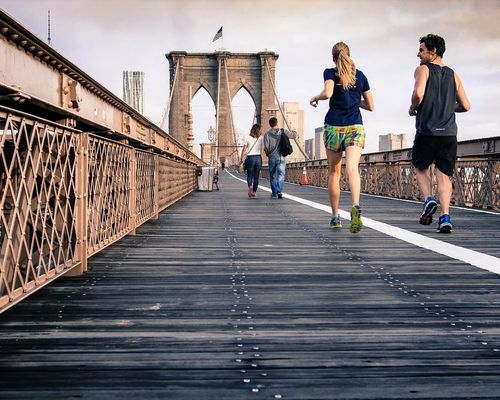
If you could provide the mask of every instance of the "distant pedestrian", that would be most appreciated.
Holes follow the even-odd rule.
[[[221,162],[221,169],[224,170],[225,168],[225,163],[223,162]]]
[[[244,163],[247,175],[248,195],[249,198],[255,198],[259,183],[259,176],[262,166],[262,158],[263,138],[261,126],[258,124],[254,124],[251,129],[249,136],[247,138],[242,150],[241,159]]]
[[[287,135],[290,139],[294,139],[296,136],[296,132],[291,132],[285,129],[277,128],[278,122],[277,117],[271,117],[269,120],[270,129],[265,133],[263,141],[264,141],[264,151],[268,157],[269,177],[270,177],[271,195],[272,199],[282,199],[282,192],[284,184],[286,169],[286,159],[280,152],[280,143],[281,135],[283,134]]]
[[[452,225],[449,213],[449,208],[452,192],[451,176],[453,175],[457,150],[457,127],[455,119],[455,112],[469,112],[470,104],[460,78],[452,69],[444,65],[442,58],[445,51],[445,40],[440,36],[429,34],[420,39],[420,44],[417,56],[421,61],[414,74],[415,81],[409,111],[409,116],[416,116],[416,132],[412,152],[412,164],[414,165],[417,181],[425,200],[419,222],[424,225],[432,224],[432,217],[437,209],[437,200],[432,194],[432,180],[430,172],[431,163],[436,166],[435,173],[438,189],[438,196],[441,207],[441,213],[438,221],[437,232],[442,233],[451,233]]]
[[[215,169],[214,173],[213,182],[213,186],[215,186],[217,191],[219,191],[219,186],[218,184],[219,180],[219,176],[218,169]]]
[[[370,111],[374,110],[374,104],[368,81],[362,71],[356,69],[354,62],[350,57],[349,47],[343,41],[333,45],[332,54],[335,68],[328,68],[323,71],[324,87],[321,93],[311,98],[310,103],[315,108],[320,100],[329,100],[329,110],[325,117],[323,137],[329,165],[328,187],[332,214],[330,224],[331,228],[342,228],[339,212],[340,184],[342,156],[344,150],[346,157],[346,172],[352,199],[350,232],[355,233],[359,232],[362,227],[360,200],[360,185],[359,164],[361,153],[365,143],[365,133],[360,108]]]

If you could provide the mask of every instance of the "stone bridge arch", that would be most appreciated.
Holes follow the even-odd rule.
[[[192,118],[190,112],[190,106],[192,98],[201,87],[205,88],[214,102],[216,111],[216,156],[218,163],[224,162],[228,165],[235,164],[238,160],[237,144],[234,136],[231,112],[231,101],[240,89],[246,90],[254,101],[256,112],[256,119],[266,130],[268,117],[277,109],[273,87],[275,80],[275,64],[279,56],[273,52],[245,53],[232,53],[223,51],[212,53],[190,53],[177,51],[166,54],[170,69],[170,82],[171,102],[169,112],[169,133],[187,147],[193,148],[194,136],[192,130]]]

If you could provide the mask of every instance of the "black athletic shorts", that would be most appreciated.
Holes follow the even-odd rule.
[[[456,136],[440,136],[420,135],[416,134],[412,151],[412,163],[418,170],[424,170],[434,163],[437,168],[443,173],[449,176],[453,176],[457,151],[457,140]]]

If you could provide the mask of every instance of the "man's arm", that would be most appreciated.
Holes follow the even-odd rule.
[[[466,112],[470,110],[470,103],[468,99],[464,89],[460,78],[457,73],[454,74],[455,78],[456,85],[457,91],[457,104],[455,110],[455,112]]]
[[[264,135],[262,142],[263,148],[266,155],[268,155],[268,144],[269,146],[268,140],[268,136],[267,131]]]
[[[291,131],[290,131],[286,129],[284,129],[283,132],[291,139],[295,139],[297,136],[297,132],[295,130]]]
[[[415,81],[414,88],[411,98],[411,104],[409,110],[409,116],[416,116],[416,110],[423,100],[425,93],[426,84],[429,76],[429,70],[426,65],[422,65],[417,67],[414,74]]]

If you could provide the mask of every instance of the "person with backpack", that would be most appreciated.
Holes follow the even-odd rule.
[[[352,199],[350,233],[358,233],[363,226],[361,217],[360,198],[360,183],[359,164],[361,153],[365,143],[365,133],[360,108],[371,111],[375,108],[367,77],[361,71],[356,69],[354,62],[350,57],[349,47],[343,41],[333,45],[332,55],[336,67],[324,69],[324,88],[321,93],[311,98],[310,105],[316,107],[319,100],[329,100],[329,110],[325,118],[325,125],[323,135],[329,165],[328,188],[332,214],[330,224],[331,228],[341,228],[342,224],[338,213],[339,205],[342,154],[345,150],[346,158],[346,172]]]
[[[282,192],[285,178],[286,166],[286,161],[285,157],[291,154],[293,150],[289,139],[294,139],[296,136],[296,132],[291,132],[282,128],[277,128],[278,122],[277,117],[271,117],[269,120],[270,129],[264,134],[264,150],[268,158],[268,165],[272,199],[282,199]]]

